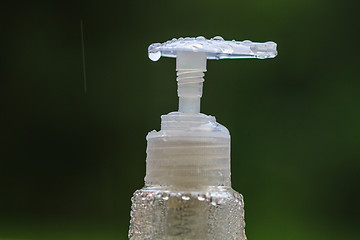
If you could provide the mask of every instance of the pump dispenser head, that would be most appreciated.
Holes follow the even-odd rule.
[[[161,131],[151,131],[147,136],[148,143],[147,148],[147,165],[145,181],[146,185],[164,185],[188,187],[197,186],[230,186],[230,135],[228,129],[215,121],[215,117],[210,116],[200,113],[200,101],[206,68],[206,59],[247,58],[274,58],[277,54],[275,42],[255,43],[248,41],[226,41],[220,37],[215,37],[209,40],[202,37],[184,38],[174,39],[161,44],[156,42],[148,47],[149,58],[154,61],[159,60],[161,56],[170,57],[176,57],[176,63],[179,103],[179,110],[162,116]]]
[[[188,113],[200,113],[200,99],[202,95],[203,77],[206,70],[206,59],[217,59],[256,58],[260,59],[273,58],[277,55],[276,47],[276,43],[272,42],[260,43],[252,42],[248,40],[242,41],[226,41],[221,37],[217,36],[209,40],[200,36],[195,38],[186,37],[186,38],[173,39],[164,43],[155,43],[150,45],[148,49],[148,55],[151,60],[155,61],[159,60],[161,56],[170,57],[176,57],[176,65],[178,86],[179,106],[179,112]]]

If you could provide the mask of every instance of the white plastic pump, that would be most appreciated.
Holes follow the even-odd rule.
[[[151,131],[147,136],[148,143],[147,148],[145,187],[135,192],[132,201],[131,221],[129,232],[129,239],[236,239],[245,240],[244,204],[242,195],[231,189],[230,170],[230,135],[228,130],[216,121],[215,117],[210,116],[200,113],[200,98],[201,98],[207,59],[244,58],[274,58],[277,54],[275,42],[255,43],[248,41],[225,41],[220,36],[208,40],[203,37],[174,39],[161,44],[157,43],[150,45],[148,50],[150,60],[157,61],[161,56],[176,57],[176,63],[179,103],[179,110],[162,116],[161,131]]]
[[[218,36],[208,40],[201,36],[200,37],[192,38],[189,37],[185,38],[173,39],[162,44],[158,43],[150,45],[148,50],[150,59],[154,61],[159,60],[161,56],[170,57],[176,57],[176,67],[178,79],[179,112],[200,113],[200,99],[202,95],[203,72],[206,72],[206,63],[207,59],[217,59],[215,60],[231,58],[257,58],[261,59],[270,58],[274,58],[277,54],[275,42],[257,43],[247,40],[243,41],[226,41],[221,37]]]

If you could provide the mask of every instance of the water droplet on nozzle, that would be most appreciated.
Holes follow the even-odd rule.
[[[216,36],[212,38],[211,39],[211,40],[224,41],[224,40],[225,39],[220,36]]]
[[[159,51],[157,52],[149,52],[148,57],[149,55],[149,58],[153,61],[157,61],[159,60],[161,56],[161,52]]]

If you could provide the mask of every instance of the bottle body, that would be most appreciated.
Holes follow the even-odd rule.
[[[198,239],[221,240],[228,239],[245,240],[244,203],[242,195],[235,191],[230,186],[207,186],[191,188],[178,188],[163,186],[147,186],[135,192],[132,201],[131,219],[129,233],[129,239],[134,240],[157,239],[162,240],[169,239]]]

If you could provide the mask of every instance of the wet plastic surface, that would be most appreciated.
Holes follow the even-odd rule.
[[[177,58],[177,52],[185,51],[196,52],[206,52],[207,59],[213,59],[220,60],[218,59],[255,58],[261,59],[274,58],[277,54],[277,49],[276,51],[277,44],[271,41],[263,43],[253,42],[248,40],[242,41],[227,41],[219,36],[209,39],[208,39],[201,36],[192,38],[190,37],[173,39],[163,43],[154,43],[149,46],[148,51],[149,58],[154,61],[160,60],[160,56]]]

